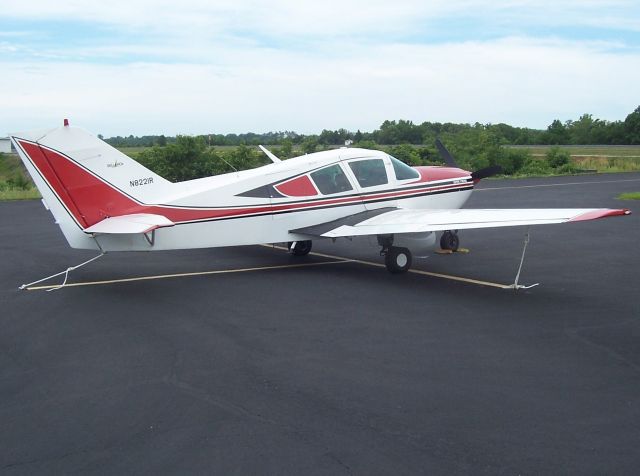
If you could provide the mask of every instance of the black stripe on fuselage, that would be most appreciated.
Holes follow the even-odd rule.
[[[308,211],[313,211],[341,207],[363,205],[374,203],[379,203],[387,201],[392,201],[400,199],[415,198],[424,196],[458,192],[462,191],[473,190],[473,184],[463,188],[459,188],[414,194],[404,197],[388,197],[374,200],[364,201],[355,201],[344,203],[321,206],[306,207],[289,210],[263,212],[252,214],[250,212],[242,215],[226,217],[218,217],[206,219],[178,222],[175,225],[184,225],[196,223],[201,223],[215,221],[221,221],[275,215],[280,215],[292,213],[300,213]]]

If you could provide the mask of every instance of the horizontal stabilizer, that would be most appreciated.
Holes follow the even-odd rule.
[[[130,214],[107,218],[85,229],[84,232],[88,233],[111,234],[130,234],[147,233],[157,228],[173,226],[174,223],[162,215],[150,214]]]

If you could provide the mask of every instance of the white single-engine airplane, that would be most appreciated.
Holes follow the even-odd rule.
[[[65,119],[65,125],[55,129],[12,134],[11,139],[22,160],[71,247],[101,251],[147,251],[279,243],[288,242],[293,255],[305,255],[311,250],[311,239],[350,237],[367,235],[377,237],[388,270],[393,273],[405,272],[411,267],[412,253],[421,253],[436,246],[436,232],[443,232],[439,243],[442,248],[456,250],[458,246],[457,230],[466,229],[575,222],[631,213],[625,209],[461,209],[479,180],[496,172],[493,168],[470,172],[460,169],[441,143],[437,144],[448,166],[411,167],[382,151],[348,148],[318,152],[282,161],[261,146],[273,163],[253,169],[176,183],[171,183],[84,130],[69,126]]]

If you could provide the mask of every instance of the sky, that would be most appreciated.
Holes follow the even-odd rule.
[[[576,121],[584,112],[604,120],[622,120],[640,104],[640,3],[636,0],[383,0],[326,0],[322,2],[279,0],[183,0],[179,2],[162,0],[44,0],[0,1],[0,133],[58,126],[65,119],[94,133],[108,137],[117,135],[238,133],[292,130],[307,134],[336,129],[374,131],[384,120],[405,119],[415,122],[502,123],[544,129],[555,119]]]

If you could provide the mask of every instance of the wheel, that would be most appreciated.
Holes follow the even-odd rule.
[[[410,250],[406,248],[398,247],[390,247],[385,256],[385,264],[388,271],[394,274],[405,273],[411,267],[412,257]]]
[[[306,255],[311,251],[312,247],[312,240],[304,240],[306,241],[289,242],[288,245],[289,251],[295,256],[302,256]],[[295,246],[293,246],[294,244],[295,242]]]
[[[459,240],[458,236],[455,232],[449,231],[445,231],[442,235],[440,241],[440,247],[445,250],[457,251],[459,246]]]

